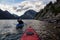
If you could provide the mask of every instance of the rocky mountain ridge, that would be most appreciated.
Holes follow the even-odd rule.
[[[35,19],[44,20],[45,21],[54,22],[60,20],[60,1],[56,0],[58,1],[54,3],[51,2],[45,6],[45,8],[40,10],[38,13],[38,15],[37,13]]]
[[[44,35],[46,36],[42,38],[45,40],[60,40],[60,0],[56,0],[56,2],[54,3],[51,2],[45,6],[45,8],[40,10],[38,13],[37,15],[36,13],[35,19],[37,20],[44,21],[48,22],[48,25],[46,27],[47,34]]]

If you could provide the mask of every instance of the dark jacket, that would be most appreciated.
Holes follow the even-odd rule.
[[[19,24],[24,24],[24,22],[22,21],[18,21]]]
[[[18,25],[17,23],[16,28],[23,28],[24,24],[24,22],[22,21],[18,21]]]

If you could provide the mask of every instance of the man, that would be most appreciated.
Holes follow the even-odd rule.
[[[16,29],[22,29],[24,25],[24,21],[23,23],[22,19],[19,18],[17,21],[19,23],[16,25]]]

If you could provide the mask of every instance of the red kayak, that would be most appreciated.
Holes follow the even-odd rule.
[[[32,27],[30,27],[27,29],[26,30],[23,35],[22,34],[21,40],[41,40],[38,35]]]

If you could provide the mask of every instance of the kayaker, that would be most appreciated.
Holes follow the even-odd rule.
[[[16,25],[16,29],[22,29],[24,25],[24,23],[21,18],[18,18],[17,22],[19,23]]]

